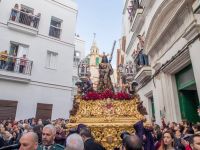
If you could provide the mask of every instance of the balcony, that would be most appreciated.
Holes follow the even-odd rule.
[[[152,74],[152,70],[150,66],[143,66],[139,71],[139,73],[138,71],[135,77],[135,80],[140,84],[142,85],[143,84],[151,78]]]
[[[2,54],[0,56],[0,79],[9,80],[20,82],[30,82],[31,73],[33,62],[25,58],[16,58],[18,57]]]
[[[136,65],[136,72],[135,79],[138,83],[142,85],[144,82],[151,78],[152,74],[152,70],[150,66],[149,67],[149,62],[148,55],[144,54],[143,53],[142,51],[134,55],[134,61]]]
[[[143,8],[141,7],[137,9],[133,20],[131,24],[131,31],[134,32],[135,32],[142,21]]]
[[[200,0],[195,0],[192,6],[193,8],[194,13],[196,14],[200,14]]]
[[[38,31],[39,22],[40,20],[40,16],[41,16],[39,12],[37,15],[34,15],[30,13],[28,13],[21,11],[18,10],[13,8],[11,11],[10,17],[8,21],[8,26],[11,30],[12,29],[22,32],[27,33],[33,35],[37,35]]]

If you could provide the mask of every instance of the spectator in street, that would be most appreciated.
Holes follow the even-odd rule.
[[[174,145],[174,136],[173,131],[172,133],[169,129],[169,131],[164,132],[161,146],[160,146],[159,150],[175,150]]]
[[[137,122],[133,125],[133,127],[135,130],[135,134],[139,137],[142,142],[143,142],[144,138],[144,127],[143,122],[145,122],[145,118],[144,120],[141,120]]]
[[[74,133],[72,134],[67,137],[66,144],[66,149],[64,150],[84,150],[84,144],[82,139],[80,135],[76,133]]]
[[[38,146],[38,137],[36,133],[32,132],[27,132],[29,133],[26,133],[21,137],[20,142],[20,146],[19,150],[37,150]]]
[[[35,132],[37,134],[38,138],[38,144],[42,144],[42,130],[43,126],[41,125],[37,125],[33,127],[33,132]]]
[[[55,140],[55,143],[65,146],[66,142],[66,137],[65,133],[61,127],[59,123],[58,125],[54,126],[56,127],[56,134],[54,142]]]
[[[105,150],[105,148],[101,145],[98,143],[96,143],[92,137],[91,132],[88,128],[83,128],[80,130],[80,134],[84,142],[84,144],[85,150]]]
[[[198,134],[194,134],[196,135],[193,135],[190,146],[191,146],[192,150],[200,150],[200,135]]]
[[[144,137],[145,135],[144,144],[144,150],[155,150],[154,144],[154,140],[152,135],[153,129],[152,123],[147,121],[146,122],[144,126]]]
[[[192,125],[194,126],[192,127],[194,131],[195,134],[200,134],[200,124],[194,124],[196,125]]]
[[[183,137],[180,127],[178,125],[174,127],[175,138],[174,139],[174,145],[175,149],[180,150],[185,150],[185,148],[183,144],[182,145],[181,141]]]
[[[136,135],[130,135],[128,136],[127,136],[124,138],[122,142],[123,142],[122,150],[143,150],[143,147],[142,142],[138,136]]]
[[[13,143],[13,137],[11,133],[7,131],[6,131],[2,133],[2,137],[0,137],[0,148],[6,146],[12,145]]]
[[[61,145],[57,144],[54,142],[56,134],[56,128],[51,124],[47,124],[49,125],[44,126],[42,133],[42,145],[39,146],[38,150],[45,150],[43,149],[47,150],[51,149],[52,150],[64,150],[64,147]]]

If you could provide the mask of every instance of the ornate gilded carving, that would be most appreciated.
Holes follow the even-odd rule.
[[[75,103],[79,105],[78,109],[75,114],[71,115],[70,118],[69,122],[71,122],[66,126],[69,128],[75,127],[80,123],[86,124],[86,125],[90,127],[93,134],[96,140],[97,141],[101,143],[107,150],[111,150],[115,147],[119,147],[121,143],[121,140],[120,135],[123,131],[127,131],[131,133],[134,132],[133,125],[135,123],[140,120],[144,118],[144,116],[138,112],[138,104],[141,104],[138,97],[133,98],[130,100],[117,100],[109,99],[109,98],[105,100],[83,100],[79,97],[76,97]]]

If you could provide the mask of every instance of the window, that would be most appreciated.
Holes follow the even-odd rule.
[[[80,52],[79,51],[75,51],[74,54],[74,65],[77,66],[79,64],[80,60]]]
[[[25,5],[21,5],[21,11],[32,14],[34,13],[34,9]]]
[[[58,19],[59,18],[52,17],[51,20],[50,25],[49,36],[55,37],[56,38],[60,38],[61,32],[61,28],[62,20]]]
[[[29,46],[22,44],[14,42],[11,42],[10,44],[10,48],[9,55],[14,55],[15,53],[18,58],[19,58],[23,56],[23,55],[27,55]]]
[[[98,67],[99,63],[99,57],[96,57],[96,64]]]
[[[80,57],[80,52],[79,51],[75,51],[74,53],[74,57]]]
[[[47,51],[47,58],[46,63],[46,67],[52,69],[56,69],[56,65],[57,61],[58,53],[50,51]]]
[[[86,58],[86,63],[89,64],[90,64],[90,58]]]

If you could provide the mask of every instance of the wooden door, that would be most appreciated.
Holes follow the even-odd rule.
[[[0,120],[5,120],[9,119],[14,120],[16,115],[17,106],[18,102],[16,101],[4,100],[0,100]]]
[[[39,119],[48,120],[46,119],[51,119],[52,114],[52,110],[53,104],[49,104],[37,103],[36,118]]]

